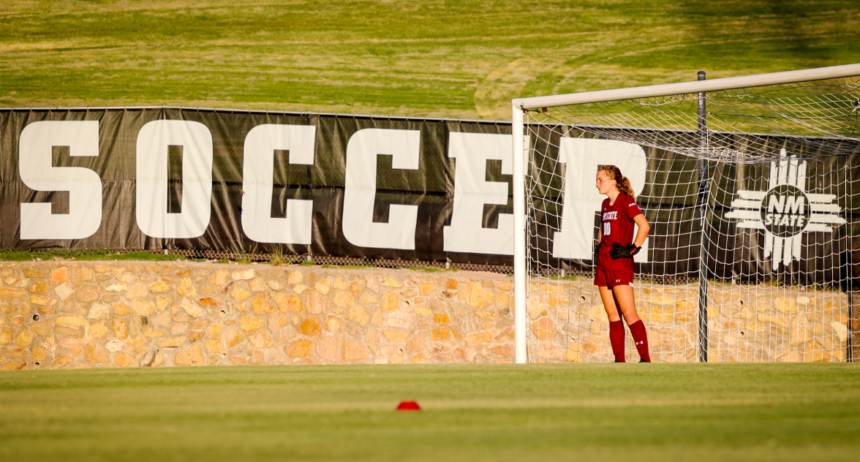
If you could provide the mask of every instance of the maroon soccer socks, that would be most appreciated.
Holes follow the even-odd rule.
[[[615,362],[625,362],[625,331],[623,326],[623,322],[621,320],[609,323],[609,335],[613,353],[615,357]]]
[[[640,320],[628,326],[629,327],[642,362],[651,362],[649,351],[646,329],[643,322]]]
[[[609,335],[613,353],[615,357],[615,362],[625,362],[625,331],[623,325],[623,321],[609,322]],[[651,362],[649,351],[646,330],[643,322],[641,320],[629,325],[629,327],[642,362]]]

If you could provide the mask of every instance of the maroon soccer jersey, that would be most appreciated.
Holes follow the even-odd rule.
[[[600,252],[598,256],[597,268],[607,270],[628,269],[632,271],[634,267],[633,259],[625,258],[613,260],[610,255],[611,246],[616,243],[621,246],[626,246],[632,243],[634,236],[634,223],[633,218],[642,213],[632,197],[624,193],[619,193],[614,204],[610,205],[610,201],[607,197],[603,202],[601,208],[601,224],[602,238]]]

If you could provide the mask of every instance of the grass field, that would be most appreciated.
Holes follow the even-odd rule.
[[[852,364],[688,365],[594,364],[526,366],[446,366],[231,367],[116,370],[32,371],[0,374],[0,460],[179,461],[352,460],[535,461],[568,460],[637,461],[690,460],[694,461],[743,460],[769,461],[856,460],[860,442],[860,367]],[[425,410],[408,413],[393,411],[398,401],[415,398]]]
[[[705,70],[714,78],[860,62],[860,8],[855,0],[810,0],[772,1],[721,0],[708,2],[653,0],[538,0],[526,2],[490,0],[430,0],[417,2],[346,0],[337,2],[254,0],[247,3],[221,0],[93,1],[16,0],[0,5],[0,106],[65,106],[172,105],[491,119],[508,120],[510,98],[692,80],[697,70]]]

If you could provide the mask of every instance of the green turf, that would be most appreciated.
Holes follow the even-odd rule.
[[[714,78],[860,62],[860,8],[855,0],[797,0],[752,2],[745,0],[683,1],[653,0],[537,0],[525,2],[486,0],[367,1],[255,0],[251,2],[177,0],[145,2],[132,1],[20,0],[4,2],[0,10],[0,106],[175,105],[395,115],[509,119],[509,99],[516,97],[694,80],[696,71],[705,70]]]
[[[0,460],[247,461],[281,460],[454,461],[492,460],[497,461],[591,460],[611,461],[856,460],[860,444],[860,367],[852,364],[686,365],[596,364],[535,366],[375,366],[174,368],[155,370],[26,371],[0,374]],[[394,412],[398,400],[417,399],[425,410],[415,413]]]

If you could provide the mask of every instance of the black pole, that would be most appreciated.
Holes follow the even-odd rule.
[[[697,200],[697,207],[700,213],[700,232],[701,237],[699,271],[699,348],[698,357],[700,362],[708,362],[708,330],[707,319],[708,285],[707,237],[706,228],[707,197],[710,174],[708,160],[702,156],[698,162],[699,186]],[[708,145],[708,140],[706,120],[706,93],[701,91],[698,95],[698,107],[697,114],[698,124],[697,131],[699,152],[703,155]],[[706,71],[698,71],[698,81],[706,80]]]

